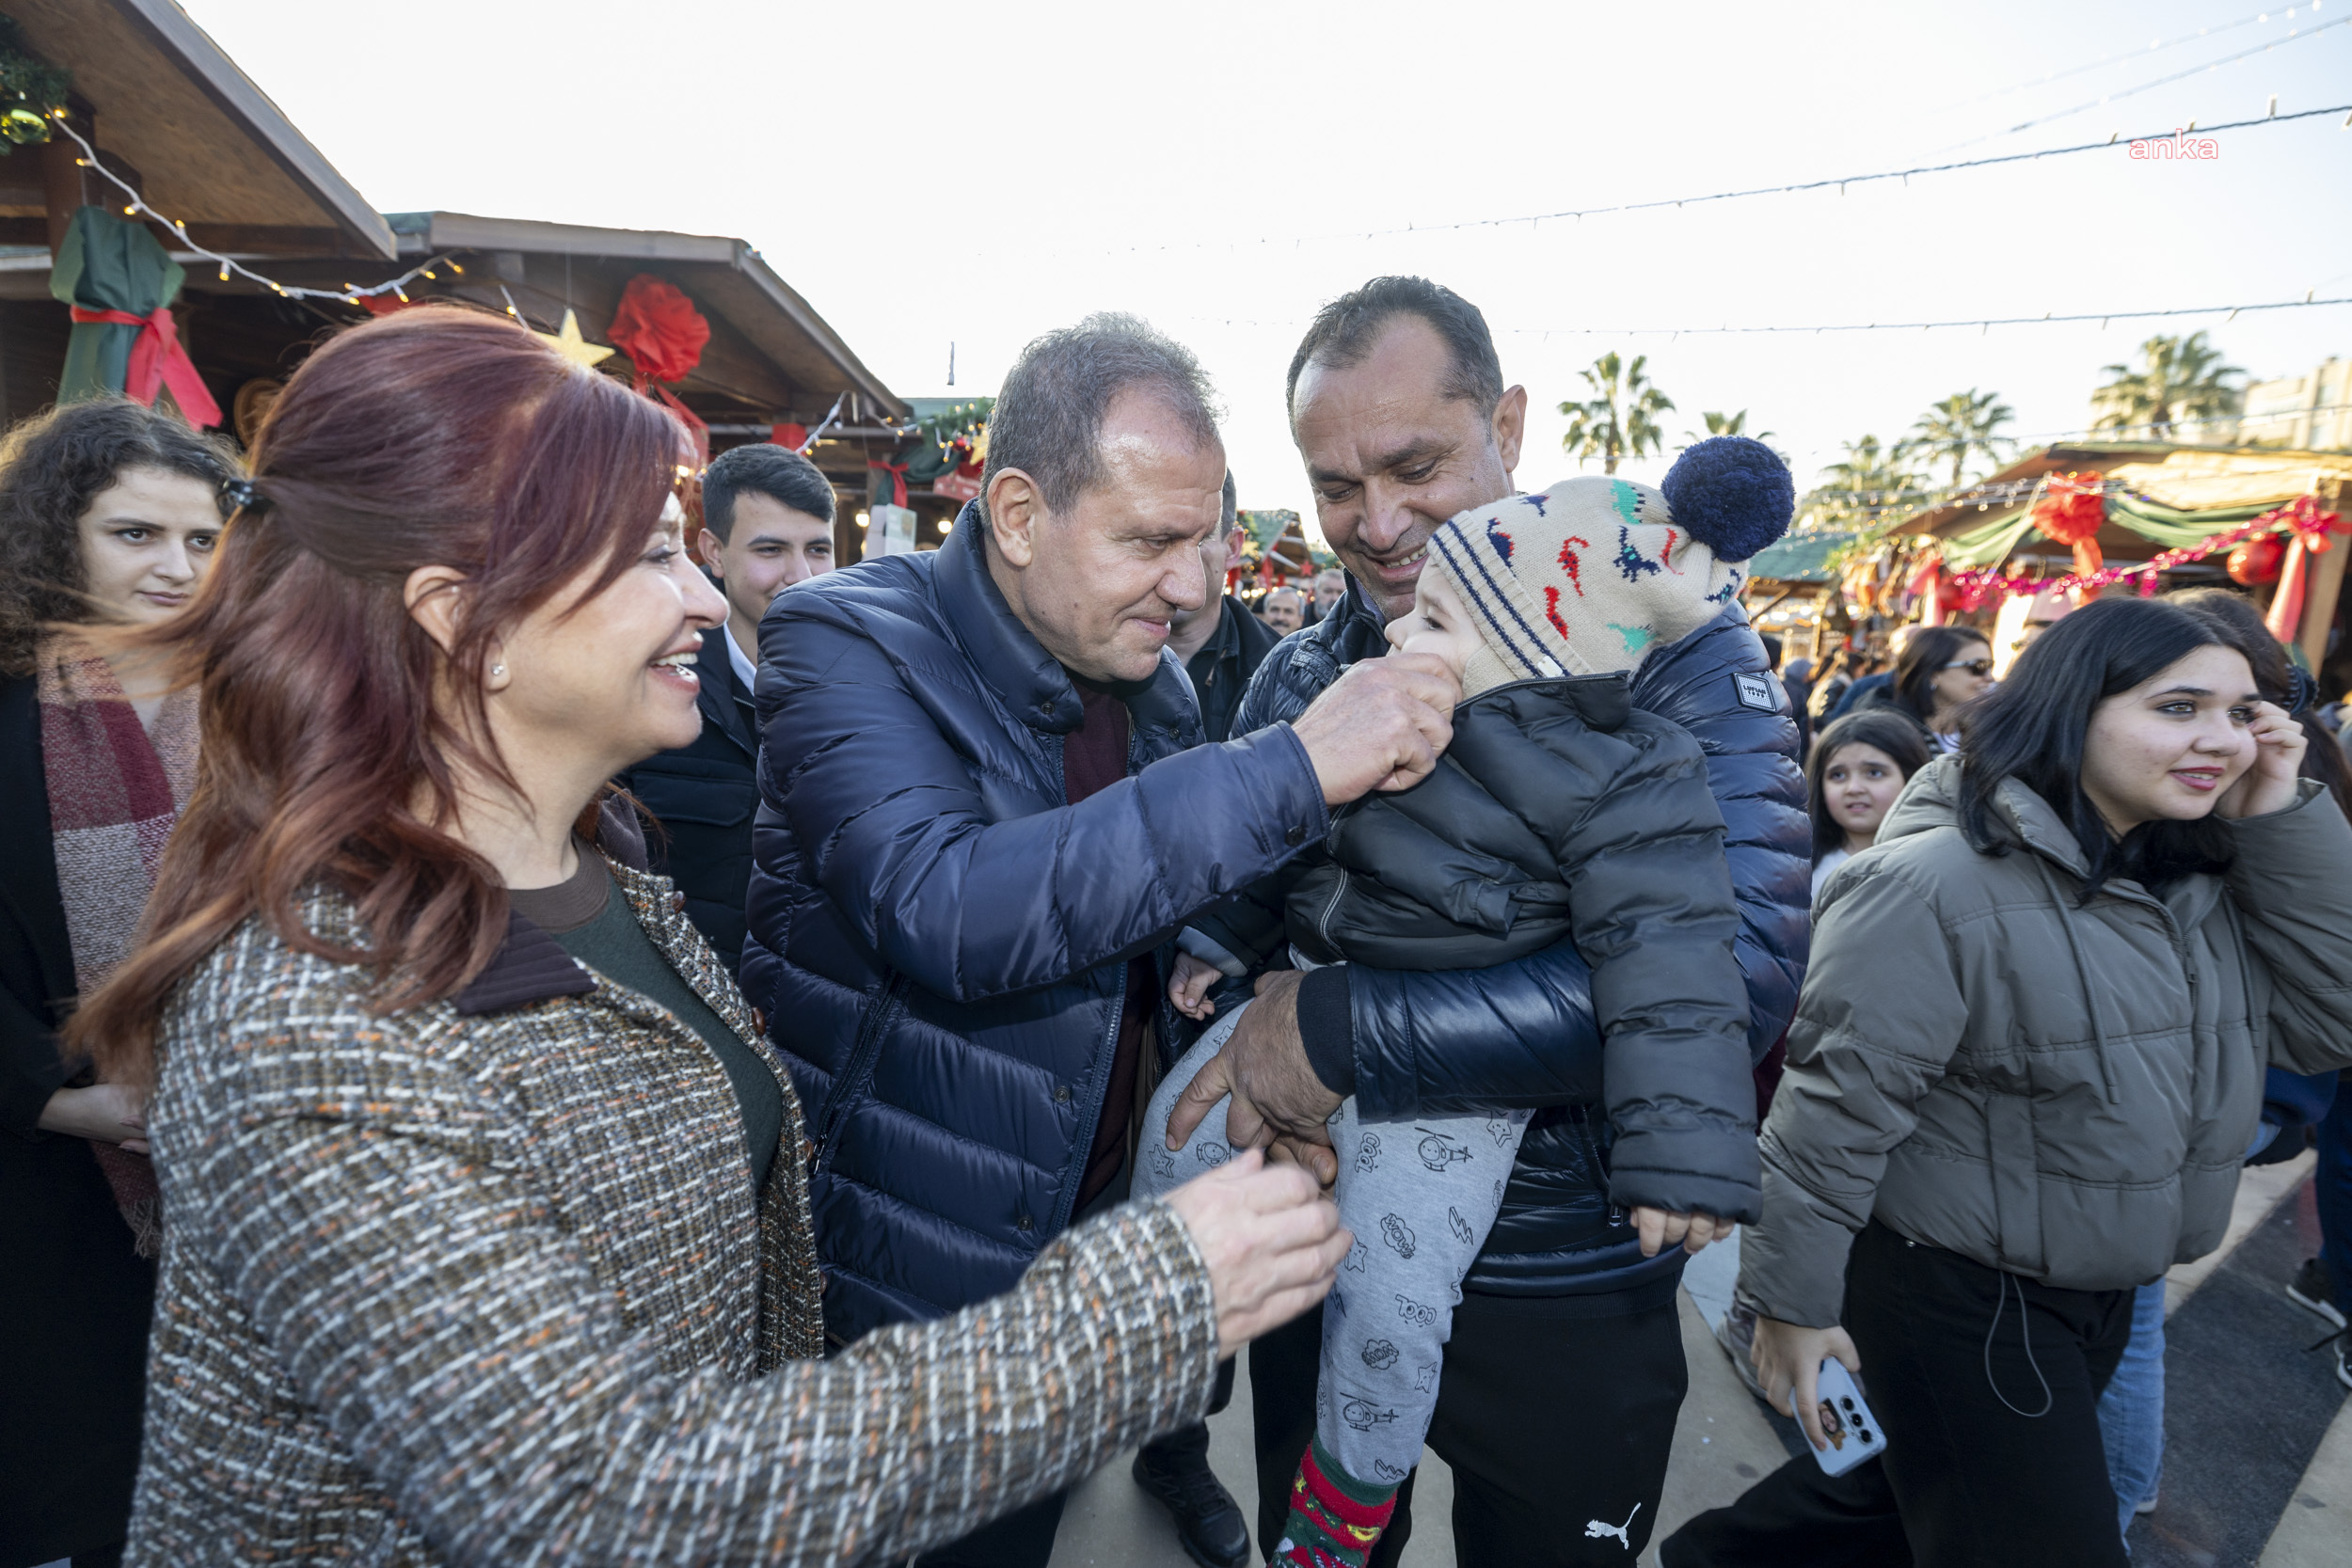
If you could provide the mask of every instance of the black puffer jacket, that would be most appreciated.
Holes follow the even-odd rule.
[[[1402,970],[1475,970],[1534,955],[1570,940],[1590,966],[1593,1007],[1604,1039],[1612,1201],[1750,1220],[1760,1209],[1746,997],[1732,949],[1740,925],[1723,851],[1724,827],[1698,745],[1680,727],[1633,708],[1622,675],[1518,681],[1477,694],[1454,710],[1453,740],[1433,774],[1409,791],[1367,797],[1336,816],[1324,851],[1195,927],[1232,955],[1267,956],[1283,939],[1318,963],[1352,961]]]
[[[1350,964],[1348,988],[1357,1097],[1363,1115],[1385,1119],[1499,1106],[1536,1108],[1494,1229],[1465,1286],[1488,1294],[1617,1296],[1606,1310],[1628,1310],[1670,1298],[1685,1255],[1674,1248],[1645,1260],[1630,1227],[1610,1203],[1602,1099],[1602,1038],[1595,1015],[1589,967],[1571,941],[1525,958],[1482,970],[1424,972]],[[1631,683],[1632,705],[1682,726],[1704,751],[1709,786],[1727,827],[1724,854],[1741,922],[1735,947],[1748,992],[1750,1060],[1762,1058],[1788,1023],[1804,972],[1808,936],[1810,831],[1785,696],[1743,612],[1735,605],[1703,628],[1646,658]],[[1234,726],[1237,736],[1295,718],[1350,662],[1387,652],[1380,619],[1351,580],[1343,606],[1329,618],[1285,639],[1261,667]]]

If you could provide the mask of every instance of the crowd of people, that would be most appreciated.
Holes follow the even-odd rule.
[[[1915,627],[1883,671],[1845,655],[1783,665],[1739,604],[1747,561],[1788,527],[1794,487],[1779,456],[1737,436],[1693,443],[1655,487],[1606,475],[1519,486],[1526,409],[1474,305],[1423,278],[1382,277],[1325,307],[1288,367],[1286,408],[1335,570],[1249,605],[1225,589],[1241,535],[1213,389],[1189,352],[1132,317],[1096,316],[1029,344],[995,401],[981,491],[940,549],[837,569],[833,488],[804,456],[757,444],[694,468],[671,415],[493,314],[425,306],[336,334],[297,369],[247,452],[119,398],[66,404],[12,431],[0,461],[0,964],[9,1323],[0,1564],[773,1562],[1043,1568],[1072,1484],[1122,1452],[1196,1562],[1348,1568],[1400,1560],[1424,1444],[1451,1465],[1459,1561],[1629,1562],[1651,1543],[1688,1374],[1676,1294],[1686,1259],[1740,1228],[1739,1292],[1724,1338],[1812,1449],[1662,1541],[1666,1563],[2113,1564],[2160,1471],[2163,1274],[2219,1245],[2241,1164],[2319,1141],[2327,1244],[2293,1290],[2340,1328],[2352,1303],[2352,779],[2309,678],[2233,594],[2096,600],[2051,624],[1996,683],[1982,632]],[[1259,1507],[1248,1519],[1207,1456],[1246,1348]],[[1821,1393],[1833,1362],[1866,1391],[1884,1452],[1854,1467],[1819,1463],[1853,1432]]]

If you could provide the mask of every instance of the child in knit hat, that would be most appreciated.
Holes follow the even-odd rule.
[[[1794,499],[1785,464],[1756,441],[1722,437],[1691,448],[1661,491],[1613,478],[1581,478],[1462,514],[1435,531],[1413,609],[1387,628],[1393,647],[1438,656],[1462,677],[1453,741],[1432,775],[1406,792],[1369,797],[1338,815],[1322,852],[1185,928],[1169,994],[1181,1011],[1204,1019],[1212,982],[1248,974],[1286,941],[1300,968],[1351,961],[1395,969],[1482,969],[1573,939],[1591,970],[1591,996],[1603,1033],[1611,1202],[1667,1234],[1690,1221],[1692,1244],[1757,1212],[1758,1186],[1745,986],[1732,949],[1739,923],[1703,754],[1685,730],[1630,705],[1628,677],[1645,658],[1708,623],[1737,598],[1747,559],[1785,530]],[[1530,1112],[1368,1119],[1351,1096],[1330,1121],[1340,1209],[1357,1243],[1326,1306],[1315,1439],[1297,1470],[1276,1564],[1361,1568],[1392,1512],[1396,1489],[1422,1454],[1461,1282],[1492,1227]],[[1167,1123],[1183,1090],[1230,1035],[1239,1008],[1207,1032],[1153,1096],[1139,1150],[1135,1193],[1148,1197],[1230,1156],[1220,1103],[1179,1151],[1167,1148]],[[1631,1500],[1593,1497],[1594,1528],[1623,1530]],[[1576,1478],[1563,1477],[1564,1507],[1576,1508]]]

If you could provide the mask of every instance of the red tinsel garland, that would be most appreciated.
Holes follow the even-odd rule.
[[[2296,533],[2314,551],[2328,547],[2330,535],[2349,531],[2339,514],[2321,510],[2314,496],[2303,496],[2235,527],[2215,534],[2193,546],[2161,551],[2148,562],[2125,567],[2106,567],[2046,580],[2026,574],[2008,574],[1995,565],[1956,573],[1950,582],[1965,609],[1974,610],[1991,598],[1994,603],[2013,594],[2047,591],[2078,592],[2137,577],[2142,594],[2153,593],[2158,573],[2232,547],[2260,534],[2287,531]]]

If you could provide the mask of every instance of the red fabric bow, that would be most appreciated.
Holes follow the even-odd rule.
[[[890,474],[894,488],[893,504],[904,508],[908,499],[907,475],[909,465],[905,463],[894,463],[868,459],[868,470],[881,470]]]
[[[171,310],[162,307],[145,318],[125,311],[72,306],[69,312],[73,325],[126,325],[142,328],[130,352],[124,391],[142,404],[152,407],[161,388],[168,386],[182,413],[199,428],[211,428],[221,423],[222,413],[178,339]]]
[[[711,335],[709,325],[683,292],[659,277],[641,274],[628,282],[609,331],[610,340],[631,358],[642,388],[645,381],[677,382],[695,369]]]
[[[2106,516],[2105,476],[2097,471],[2051,473],[2030,509],[2031,524],[2054,542],[2072,546],[2077,572],[2086,577],[2100,571],[2104,559],[2095,539]]]

